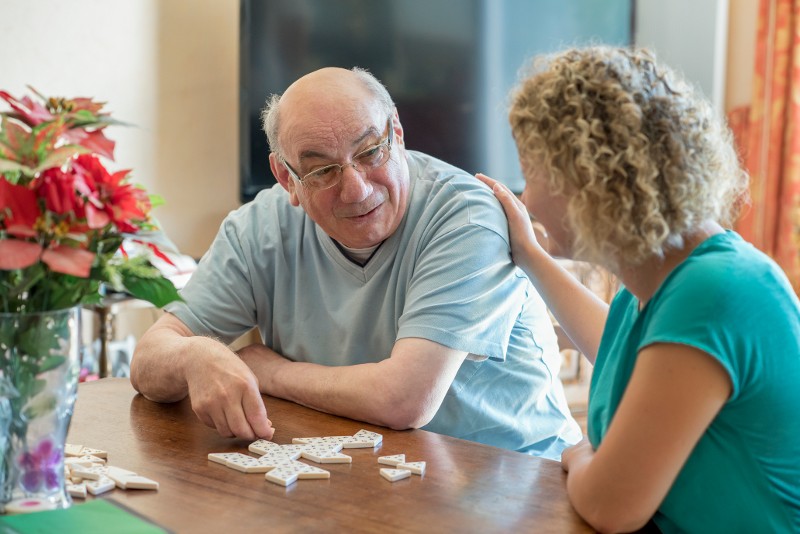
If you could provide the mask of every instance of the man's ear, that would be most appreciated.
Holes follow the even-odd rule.
[[[295,206],[299,206],[300,204],[296,189],[296,182],[292,178],[288,170],[280,160],[277,154],[273,152],[269,154],[270,169],[280,185],[289,193],[290,201],[291,205]]]
[[[394,136],[393,143],[399,146],[404,146],[404,134],[402,125],[399,118],[399,114],[396,107],[392,118],[392,127],[394,130]]]

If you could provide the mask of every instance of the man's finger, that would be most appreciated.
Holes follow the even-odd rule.
[[[267,439],[271,439],[274,433],[271,422],[267,417],[267,412],[263,402],[262,396],[258,392],[247,391],[242,400],[243,411],[249,426],[258,438]]]

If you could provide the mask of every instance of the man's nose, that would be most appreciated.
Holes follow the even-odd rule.
[[[358,171],[352,163],[342,166],[341,188],[340,195],[341,200],[346,203],[357,203],[366,199],[372,191],[372,186],[365,173]]]

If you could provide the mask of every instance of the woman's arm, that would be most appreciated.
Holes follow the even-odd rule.
[[[689,346],[673,344],[655,344],[641,351],[627,388],[606,435],[596,452],[585,442],[566,450],[562,456],[562,464],[568,473],[567,487],[570,500],[579,514],[594,527],[603,532],[614,532],[635,530],[645,525],[661,504],[693,449],[731,394],[732,386],[729,376],[721,364],[705,352]]]
[[[491,188],[505,210],[508,220],[513,260],[528,276],[567,335],[581,352],[594,364],[608,312],[608,305],[582,284],[551,257],[542,247],[536,239],[527,210],[522,202],[504,185],[479,173],[476,177]]]

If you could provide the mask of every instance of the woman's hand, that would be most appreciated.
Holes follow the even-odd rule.
[[[547,253],[538,241],[531,223],[530,216],[524,204],[503,184],[483,174],[479,173],[474,176],[491,188],[504,209],[509,223],[509,234],[513,261],[527,273],[530,274],[538,256]]]
[[[588,438],[584,437],[580,442],[573,446],[566,448],[562,453],[561,461],[562,469],[566,472],[577,465],[581,465],[590,461],[594,455],[594,451]]]

